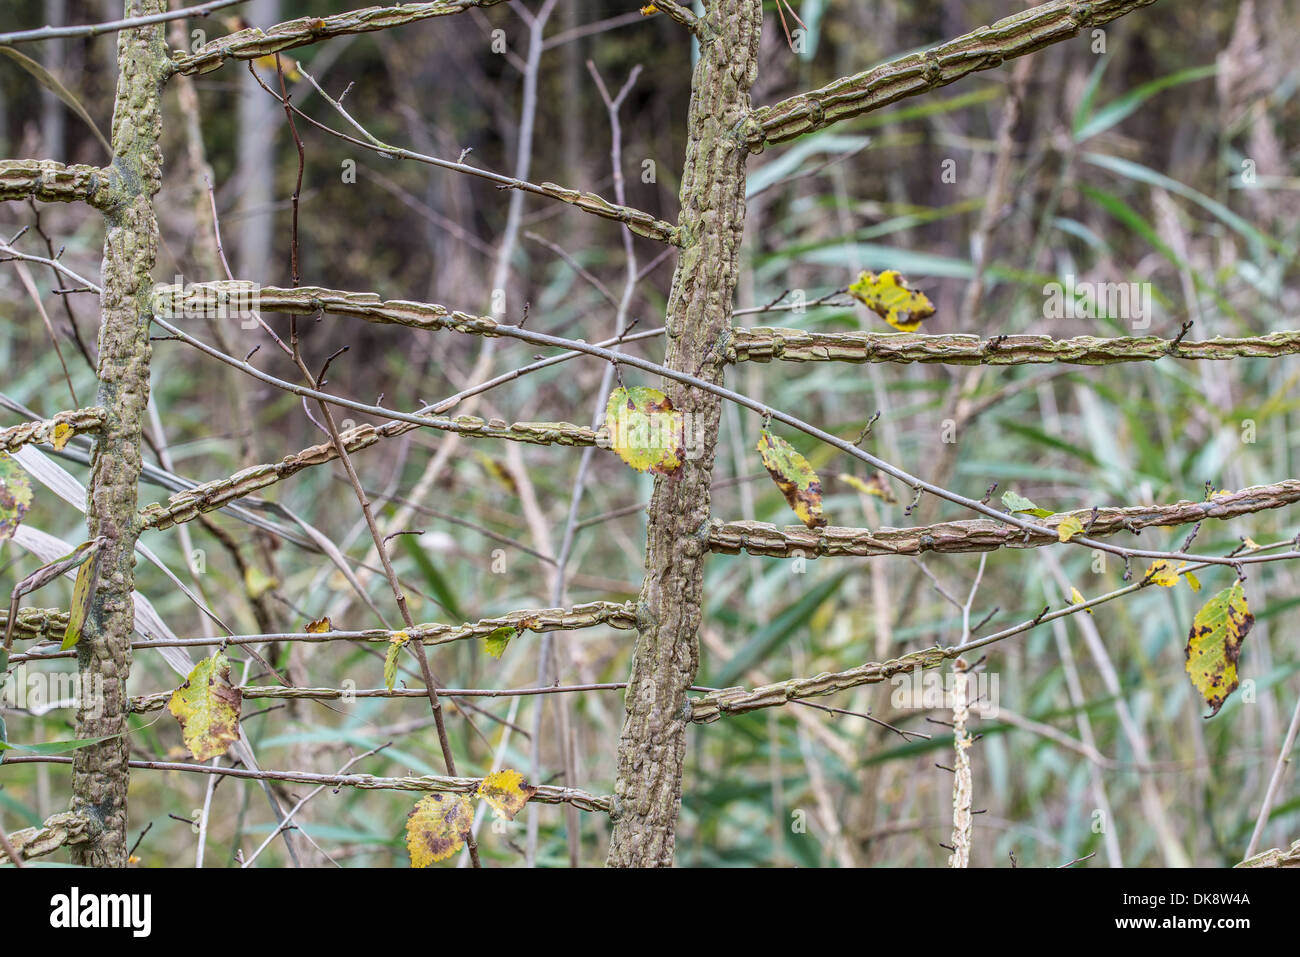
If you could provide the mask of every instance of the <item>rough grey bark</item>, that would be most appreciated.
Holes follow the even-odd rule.
[[[721,400],[670,382],[667,391],[675,407],[689,412],[706,438],[698,458],[687,461],[678,476],[657,478],[649,512],[645,579],[638,606],[638,635],[626,698],[626,721],[621,735],[612,819],[615,823],[607,863],[612,866],[670,866],[673,859],[676,821],[680,805],[688,710],[686,691],[696,675],[712,471]],[[730,326],[744,221],[747,147],[733,132],[750,110],[749,91],[756,77],[762,14],[761,0],[719,0],[711,5],[700,31],[700,56],[693,75],[686,157],[682,176],[680,225],[684,244],[673,279],[667,312],[667,367],[719,380],[723,361],[717,345]]]
[[[159,25],[120,32],[118,42],[119,77],[113,119],[113,201],[105,206],[106,230],[103,250],[98,402],[106,414],[93,454],[87,512],[89,536],[101,538],[99,583],[77,651],[82,688],[102,690],[102,701],[84,700],[77,714],[77,738],[117,736],[126,729],[126,685],[131,663],[130,640],[133,628],[134,546],[141,525],[137,505],[142,420],[148,398],[150,353],[149,333],[153,285],[151,276],[158,245],[158,228],[151,200],[161,184],[160,99],[168,58]],[[74,752],[72,809],[92,821],[88,841],[75,846],[72,857],[76,865],[126,866],[128,744],[120,735]],[[162,13],[166,0],[125,0],[125,17]]]

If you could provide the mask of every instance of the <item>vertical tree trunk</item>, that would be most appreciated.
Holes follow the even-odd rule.
[[[118,42],[119,73],[112,132],[115,202],[105,210],[106,230],[103,253],[98,402],[108,412],[92,455],[88,510],[89,536],[101,538],[99,583],[77,651],[84,698],[77,716],[77,738],[117,736],[126,728],[126,684],[131,663],[130,640],[133,628],[134,546],[139,531],[137,485],[141,469],[140,438],[149,387],[149,333],[158,229],[152,202],[161,180],[160,119],[161,88],[169,60],[160,25],[120,32]],[[125,866],[126,858],[128,746],[124,737],[116,737],[75,752],[73,768],[73,809],[92,820],[91,840],[74,848],[73,863],[95,866]],[[125,17],[162,13],[166,0],[125,0]]]
[[[676,820],[680,806],[686,723],[686,690],[696,677],[705,544],[701,533],[709,518],[710,486],[721,400],[671,383],[666,389],[675,407],[687,411],[692,428],[705,439],[697,457],[686,462],[679,476],[657,478],[649,512],[645,580],[639,601],[637,642],[626,697],[626,719],[620,742],[609,866],[670,866],[673,859]],[[693,78],[679,222],[688,238],[673,278],[667,314],[667,366],[719,380],[722,366],[714,347],[730,325],[745,212],[747,150],[734,132],[750,107],[749,92],[756,76],[762,13],[761,0],[716,0],[710,3]]]

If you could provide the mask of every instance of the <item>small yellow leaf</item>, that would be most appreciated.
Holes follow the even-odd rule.
[[[809,528],[819,528],[828,524],[822,513],[822,486],[817,475],[805,458],[786,441],[763,429],[757,447],[765,467],[800,520]]]
[[[58,423],[54,428],[51,441],[52,446],[55,451],[59,451],[63,449],[69,440],[74,434],[74,429],[66,423]]]
[[[1212,711],[1208,718],[1217,714],[1230,694],[1238,687],[1237,664],[1244,639],[1254,623],[1254,617],[1249,611],[1241,582],[1237,581],[1230,587],[1214,596],[1196,613],[1185,650],[1185,670]]]
[[[1154,562],[1148,569],[1142,581],[1154,583],[1162,587],[1172,588],[1177,585],[1179,580],[1179,569],[1183,568],[1185,563],[1180,564],[1177,568],[1173,568],[1167,561],[1162,559]]]
[[[466,795],[434,793],[423,797],[407,817],[407,845],[413,868],[423,868],[450,857],[458,851],[470,836],[473,818],[472,804]]]
[[[644,16],[650,16],[658,12],[658,8],[653,3],[642,6],[640,9],[640,13]]]
[[[1082,594],[1076,588],[1072,587],[1071,590],[1071,600],[1072,604],[1085,604],[1086,600]],[[1091,608],[1085,608],[1084,611],[1091,616],[1093,612]]]
[[[1058,540],[1063,543],[1069,541],[1073,536],[1083,533],[1083,525],[1080,519],[1073,515],[1066,515],[1057,526]]]
[[[607,402],[605,426],[608,432],[608,447],[626,463],[639,471],[671,476],[679,471],[686,457],[683,418],[663,392],[649,387],[619,388],[612,391]]]
[[[484,637],[485,647],[486,652],[495,659],[500,659],[511,640],[519,634],[519,630],[515,626],[506,625],[496,629]]]
[[[199,662],[191,672],[184,684],[173,693],[168,703],[168,710],[180,722],[184,743],[196,760],[205,761],[225,753],[229,745],[239,738],[239,719],[242,696],[240,690],[231,684],[229,664],[224,652],[220,651]]]
[[[257,600],[279,585],[278,579],[268,575],[255,565],[249,565],[246,569],[244,577],[245,586],[250,599]]]
[[[878,275],[867,271],[862,272],[857,281],[848,288],[848,293],[863,303],[892,326],[904,332],[914,332],[920,327],[921,321],[933,315],[936,309],[923,293],[909,288],[905,279],[898,271],[886,270]]]
[[[1183,575],[1193,592],[1199,592],[1201,588],[1201,585],[1198,578],[1192,572],[1188,572]]]
[[[513,496],[517,496],[519,491],[514,475],[498,461],[480,451],[475,450],[477,459],[486,471],[502,488]]]
[[[878,497],[888,504],[897,504],[897,499],[888,483],[887,478],[884,473],[878,470],[870,480],[866,481],[847,473],[842,473],[837,477],[843,482],[861,493]]]
[[[401,650],[410,639],[409,634],[405,631],[399,631],[390,638],[384,666],[384,678],[386,690],[392,691],[395,685],[397,673],[397,661]]]
[[[1248,536],[1247,536],[1242,539],[1247,548],[1251,550],[1258,550],[1261,546]]]
[[[499,817],[512,821],[517,813],[537,792],[538,788],[529,784],[517,770],[504,769],[488,775],[481,782],[476,795],[493,807]]]
[[[277,69],[276,56],[271,53],[254,59],[253,64],[260,70],[274,73]],[[285,62],[283,66],[284,78],[290,82],[296,82],[301,79],[301,74],[292,63]]]
[[[327,633],[335,629],[328,615],[309,622],[305,628],[305,632],[309,634],[320,634]]]

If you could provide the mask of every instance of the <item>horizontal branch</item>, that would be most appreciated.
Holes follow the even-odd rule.
[[[13,633],[15,638],[21,640],[62,642],[66,632],[68,623],[68,612],[52,608],[33,608],[25,607],[18,610]],[[8,612],[0,608],[0,626],[8,627]],[[20,656],[14,655],[11,660],[16,663]]]
[[[306,468],[327,463],[338,458],[337,448],[331,441],[305,449],[278,462],[254,465],[228,477],[205,483],[172,495],[166,502],[150,504],[141,511],[143,528],[163,529],[196,518],[199,514],[218,509],[231,502],[274,484]],[[364,449],[387,437],[392,437],[423,426],[475,438],[502,439],[540,445],[589,446],[597,443],[598,433],[587,427],[555,422],[521,422],[510,424],[498,419],[487,420],[472,416],[459,416],[454,419],[424,418],[418,423],[398,421],[379,426],[364,424],[340,433],[340,439],[349,453]]]
[[[1085,336],[1061,339],[1038,335],[997,336],[987,339],[974,335],[928,335],[916,333],[822,332],[785,328],[754,327],[734,329],[724,352],[730,362],[783,360],[792,362],[921,363],[1012,365],[1050,363],[1101,365],[1175,357],[1183,359],[1222,360],[1245,357],[1276,357],[1300,353],[1300,331],[1282,331],[1261,336],[1190,341],[1152,337],[1126,337],[1104,338]]]
[[[249,0],[208,0],[208,2],[185,8],[167,11],[162,13],[83,25],[56,27],[51,26],[0,34],[0,44],[8,45],[42,40],[81,37],[93,37],[167,21],[192,17],[205,17],[217,10],[244,3]]]
[[[23,829],[8,834],[9,842],[23,861],[47,855],[65,846],[83,843],[89,839],[91,823],[89,818],[73,812],[60,812],[49,817],[41,826]],[[10,862],[4,851],[0,849],[0,866]]]
[[[278,24],[265,30],[254,28],[238,31],[209,42],[193,53],[178,51],[173,54],[171,69],[173,73],[186,74],[206,73],[216,69],[229,60],[250,60],[342,35],[377,31],[441,16],[459,13],[469,9],[494,6],[504,0],[436,0],[436,2],[408,3],[385,7],[370,7],[323,17],[306,17]]]
[[[1041,4],[923,52],[904,56],[809,92],[755,110],[744,119],[738,131],[752,152],[761,152],[766,145],[784,142],[852,117],[952,83],[972,73],[994,68],[1009,60],[1076,36],[1082,29],[1099,27],[1136,9],[1150,5],[1156,0],[1093,0],[1089,2],[1061,1]]]
[[[428,692],[423,688],[379,688],[365,689],[287,686],[235,686],[244,699],[255,699],[345,701],[367,698],[390,699],[413,698],[426,700]],[[605,682],[576,685],[558,685],[521,688],[438,688],[439,696],[447,698],[511,698],[558,694],[621,690],[626,687],[626,682]],[[166,707],[174,691],[162,691],[128,698],[128,710],[134,713],[149,713]]]
[[[60,446],[70,437],[98,431],[105,417],[105,411],[101,406],[61,412],[46,420],[25,423],[0,431],[0,450],[8,452],[32,443],[52,443],[57,440]],[[64,426],[68,431],[55,432]]]
[[[450,328],[479,334],[504,336],[536,345],[575,351],[669,379],[722,398],[761,415],[766,423],[775,421],[795,429],[881,471],[921,493],[926,492],[1021,531],[1027,538],[1035,535],[1055,539],[1055,529],[927,481],[858,447],[858,443],[836,436],[808,422],[717,383],[625,353],[500,322],[490,318],[449,311],[443,306],[398,301],[383,302],[373,294],[343,293],[309,287],[297,290],[268,289],[277,309],[292,312],[315,311],[325,305],[321,292],[341,301],[357,300],[353,308],[362,308],[370,321]],[[1098,550],[1127,559],[1146,558],[1233,566],[1300,556],[1300,549],[1284,556],[1267,557],[1249,556],[1240,558],[1124,547],[1090,537],[1086,532],[1069,538],[1071,546]],[[361,405],[284,383],[194,340],[155,315],[154,322],[204,351],[242,369],[249,374],[292,391],[396,419],[413,417]],[[168,300],[180,305],[190,298],[205,306],[210,301],[221,309],[221,283],[210,283],[196,288],[167,287],[160,305],[168,309]],[[255,284],[234,282],[225,284],[225,292],[235,291],[255,308],[259,290]]]
[[[86,202],[101,209],[109,201],[111,181],[110,171],[89,165],[68,165],[52,160],[25,160],[0,160],[0,200],[21,200],[32,198],[45,202]]]
[[[964,520],[919,527],[866,529],[831,526],[817,529],[794,526],[781,527],[761,522],[712,522],[707,543],[710,551],[728,554],[740,553],[779,558],[839,556],[916,555],[931,551],[948,553],[992,551],[1002,547],[1029,548],[1053,544],[1059,541],[1054,529],[1068,514],[1080,519],[1089,538],[1156,526],[1176,526],[1195,523],[1207,518],[1222,519],[1278,508],[1300,501],[1300,479],[1217,495],[1206,502],[1184,501],[1169,505],[1111,508],[1089,509],[1061,512],[1039,521],[1051,534],[1022,530],[991,520]]]
[[[1269,868],[1300,867],[1300,839],[1296,839],[1287,849],[1275,848],[1262,852],[1244,860],[1234,866],[1240,868]]]
[[[380,629],[353,631],[333,630],[321,633],[285,633],[197,638],[163,639],[133,642],[132,648],[243,646],[279,642],[322,643],[336,641],[360,641],[385,643],[402,633],[429,646],[485,637],[504,627],[513,627],[520,633],[527,631],[538,633],[579,630],[604,625],[621,630],[633,630],[636,626],[636,606],[634,602],[622,603],[598,601],[565,608],[524,609],[459,625],[440,623],[421,624],[401,631]],[[75,649],[66,650],[36,651],[11,656],[11,664],[27,661],[75,657]],[[66,629],[66,614],[42,609],[19,609],[20,624],[31,612],[48,616],[51,621],[62,620]],[[28,637],[34,628],[26,632],[20,631],[19,637]],[[0,611],[0,625],[4,625],[4,613]],[[32,620],[32,626],[39,624],[39,620]]]
[[[471,794],[477,790],[483,779],[478,778],[435,776],[383,777],[366,774],[322,774],[285,770],[254,770],[172,762],[133,760],[128,762],[131,769],[173,771],[257,780],[276,780],[334,787],[352,787],[364,790],[390,790]],[[578,789],[538,784],[537,791],[529,800],[543,804],[571,804],[580,810],[609,812],[612,798],[592,794]],[[72,757],[23,755],[7,757],[3,764],[36,763],[72,764]]]

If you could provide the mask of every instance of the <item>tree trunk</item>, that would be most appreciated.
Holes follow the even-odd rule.
[[[705,439],[677,476],[657,478],[649,512],[645,578],[638,608],[638,635],[626,697],[626,721],[621,735],[613,817],[615,823],[608,860],[610,866],[670,866],[673,860],[676,818],[680,807],[686,724],[686,690],[695,679],[699,655],[697,631],[701,620],[703,560],[707,552],[702,532],[709,518],[710,487],[720,406],[718,398],[672,383],[666,388],[674,406],[687,412],[690,432]],[[730,325],[744,221],[747,148],[734,131],[750,107],[749,91],[756,77],[762,14],[761,0],[715,0],[703,22],[700,57],[694,69],[679,222],[687,238],[674,275],[667,311],[667,366],[719,381],[723,363],[715,347]]]
[[[134,621],[134,547],[140,526],[137,505],[142,417],[148,400],[153,269],[158,243],[158,227],[151,201],[161,182],[160,117],[161,89],[169,58],[160,25],[120,32],[118,42],[119,75],[112,127],[114,204],[105,209],[106,230],[103,250],[98,402],[107,414],[93,451],[87,509],[89,536],[101,538],[98,585],[77,650],[83,695],[77,715],[77,738],[94,738],[119,735],[126,729],[126,686],[131,660],[130,642]],[[128,744],[120,735],[75,752],[73,771],[73,809],[92,821],[90,840],[73,848],[73,863],[94,866],[126,866]],[[125,0],[125,17],[162,13],[166,0]]]

